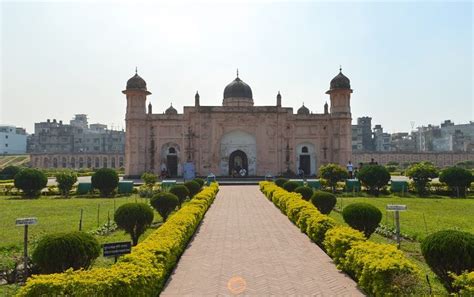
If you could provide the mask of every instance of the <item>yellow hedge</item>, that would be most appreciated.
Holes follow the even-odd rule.
[[[214,183],[205,188],[181,209],[169,218],[161,227],[151,234],[141,243],[134,247],[132,253],[123,257],[118,263],[109,268],[95,268],[90,270],[68,271],[59,274],[41,275],[32,276],[20,290],[17,296],[128,296],[157,296],[163,287],[168,275],[176,264],[178,258],[183,252],[208,208],[212,203],[218,191],[218,183]]]
[[[458,295],[463,297],[466,296],[474,296],[474,271],[468,272],[466,271],[460,275],[456,275],[452,273],[450,274],[453,279],[454,279],[453,283],[453,287],[458,290],[459,290]]]
[[[338,267],[346,272],[358,281],[359,286],[365,290],[369,295],[389,295],[412,294],[419,278],[419,269],[405,257],[401,251],[397,250],[395,246],[387,244],[377,244],[366,240],[362,233],[350,227],[337,225],[333,219],[326,215],[321,214],[311,203],[304,200],[296,193],[290,193],[271,182],[260,182],[260,189],[283,213],[316,243],[326,250],[329,256],[333,258]]]

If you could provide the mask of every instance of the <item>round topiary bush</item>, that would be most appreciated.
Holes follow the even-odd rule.
[[[283,185],[290,180],[286,179],[287,178],[277,178],[274,182],[276,185],[282,188],[283,188]]]
[[[7,166],[1,170],[0,171],[0,180],[7,180],[14,179],[14,178],[17,173],[21,171],[21,168],[17,166],[11,165],[9,166]]]
[[[190,198],[194,197],[196,194],[200,192],[201,188],[200,184],[198,182],[194,181],[189,181],[185,183],[184,182],[184,186],[188,189],[190,197]]]
[[[436,275],[442,280],[443,284],[449,292],[455,292],[455,288],[451,285],[453,280],[450,276],[449,271],[458,275],[465,271],[474,271],[474,235],[467,232],[452,230],[443,230],[432,234],[426,237],[421,244],[421,251],[426,262]]]
[[[371,234],[375,231],[379,224],[382,218],[382,212],[376,207],[370,204],[366,203],[354,203],[344,207],[342,214],[345,222],[353,228],[362,232],[365,234],[366,238],[369,238]]]
[[[143,234],[153,221],[154,215],[153,211],[148,204],[142,203],[127,203],[120,206],[116,211],[114,215],[114,220],[119,228],[124,230],[126,233],[130,234],[134,247],[138,242],[139,237]]]
[[[63,233],[44,235],[39,241],[32,255],[32,260],[39,268],[42,273],[59,273],[71,268],[75,270],[82,268],[88,269],[95,258],[96,259],[100,254],[101,249],[99,243],[95,237],[87,233],[81,232],[72,232],[70,233]]]
[[[170,214],[174,211],[176,207],[179,203],[179,199],[176,195],[169,192],[160,192],[152,197],[150,201],[151,204],[156,211],[162,216],[164,222],[166,220]]]
[[[314,206],[323,214],[329,214],[332,210],[336,204],[337,200],[336,196],[331,193],[326,192],[322,191],[315,191],[311,198],[311,201]]]
[[[469,170],[459,167],[450,167],[443,170],[442,171],[439,177],[439,181],[447,184],[452,191],[455,196],[460,197],[460,196],[464,197],[466,193],[466,190],[474,180],[474,176]]]
[[[199,178],[195,178],[194,181],[198,183],[201,187],[202,188],[204,186],[205,182],[203,179]]]
[[[301,185],[298,182],[294,181],[288,181],[284,184],[283,185],[283,189],[284,189],[289,192],[294,192],[296,188],[297,188]]]
[[[58,188],[62,196],[67,197],[69,196],[69,193],[73,186],[77,181],[77,175],[74,171],[66,170],[65,171],[61,171],[59,172],[55,175],[56,181],[58,185]]]
[[[189,192],[188,188],[183,185],[176,185],[172,187],[171,187],[169,191],[171,193],[177,196],[179,201],[179,207],[181,207],[181,205],[186,199],[186,198],[190,196],[190,192]]]
[[[17,173],[14,178],[14,186],[19,189],[22,190],[25,196],[30,198],[37,197],[41,194],[41,190],[46,187],[47,183],[47,176],[43,172],[36,169],[32,169],[26,168]]]
[[[114,191],[117,187],[119,182],[119,178],[117,173],[115,170],[108,168],[101,168],[96,171],[92,176],[91,180],[92,184],[92,187],[99,190],[101,197],[108,197],[112,195]]]
[[[378,197],[380,191],[383,187],[387,185],[391,178],[391,176],[387,169],[383,166],[379,165],[364,165],[360,170],[357,176],[361,183],[365,185],[370,193]]]
[[[293,191],[296,193],[297,193],[301,194],[303,199],[307,201],[312,197],[313,193],[313,189],[309,187],[305,186],[299,186]]]

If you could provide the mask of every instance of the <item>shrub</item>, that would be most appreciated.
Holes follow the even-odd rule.
[[[46,187],[48,180],[46,176],[43,172],[36,169],[31,169],[27,168],[22,170],[15,175],[14,182],[15,187],[23,191],[24,195],[29,198],[36,197],[40,195],[42,189]]]
[[[203,187],[205,183],[204,179],[198,178],[196,178],[193,180],[199,184],[201,188]]]
[[[283,186],[287,181],[288,183],[288,179],[284,178],[277,178],[274,182],[278,187],[283,188]]]
[[[150,202],[154,209],[162,216],[164,222],[175,209],[177,205],[178,207],[179,201],[179,200],[177,196],[171,193],[167,192],[162,192],[153,196]]]
[[[92,187],[98,189],[100,192],[101,197],[107,197],[111,196],[118,185],[119,179],[117,172],[115,170],[108,168],[101,168],[96,171],[92,176],[91,180],[92,184]]]
[[[335,164],[328,164],[320,167],[319,171],[322,178],[326,180],[328,184],[332,189],[333,192],[337,191],[336,190],[337,183],[344,180],[348,178],[348,171],[339,165]]]
[[[427,186],[430,181],[434,178],[438,176],[438,170],[432,163],[422,162],[417,164],[411,165],[407,170],[405,174],[409,177],[414,181],[417,192],[420,196],[425,196],[428,192]]]
[[[323,214],[329,214],[332,210],[336,204],[337,200],[336,196],[330,193],[321,191],[315,191],[311,198],[311,201],[314,206]]]
[[[157,181],[157,176],[155,174],[146,172],[141,175],[141,178],[147,186],[152,187]]]
[[[439,177],[440,182],[446,183],[453,192],[456,197],[462,196],[464,197],[466,193],[466,189],[470,186],[471,182],[474,182],[474,177],[470,170],[458,167],[450,167],[443,170],[442,171]]]
[[[472,272],[464,272],[464,273],[460,275],[450,274],[453,278],[454,280],[452,284],[454,289],[458,292],[459,296],[474,296],[474,271],[470,271]]]
[[[69,193],[73,186],[77,181],[77,175],[75,172],[68,170],[64,171],[63,171],[56,173],[55,178],[56,176],[56,181],[58,185],[58,188],[62,196],[68,197]]]
[[[359,180],[367,187],[368,191],[378,197],[379,192],[383,187],[387,185],[391,178],[390,174],[386,168],[380,165],[364,165],[360,170],[358,174]]]
[[[325,235],[327,231],[336,226],[335,220],[325,215],[320,214],[314,214],[309,217],[306,221],[307,226],[306,233],[315,243],[322,247],[323,247],[323,243],[325,239]]]
[[[122,229],[131,236],[132,242],[134,246],[137,245],[139,238],[145,231],[150,225],[153,221],[154,215],[153,211],[150,206],[144,203],[127,203],[120,206],[116,211],[114,215],[114,220],[119,228]]]
[[[181,209],[181,204],[185,201],[188,196],[189,198],[190,193],[188,189],[188,188],[183,185],[176,185],[172,187],[171,187],[169,191],[170,193],[175,194],[179,201],[179,206]]]
[[[355,203],[351,204],[343,208],[343,217],[345,222],[353,228],[362,232],[368,239],[378,226],[382,218],[382,214],[380,210],[374,206],[370,204],[366,203]]]
[[[160,192],[159,190],[155,190],[153,186],[149,186],[145,184],[144,184],[140,186],[139,186],[136,192],[138,193],[141,198],[152,198],[155,193]]]
[[[333,259],[336,264],[340,264],[345,257],[346,252],[352,247],[355,243],[365,241],[366,239],[363,233],[350,227],[344,226],[337,226],[327,231],[325,235],[324,246],[328,255]]]
[[[17,173],[21,171],[21,168],[17,166],[11,165],[9,166],[7,166],[1,170],[0,171],[0,180],[7,180],[14,179],[14,178]]]
[[[32,260],[39,268],[42,273],[55,273],[62,272],[70,268],[74,270],[82,268],[89,268],[93,260],[97,258],[100,254],[100,247],[99,243],[95,237],[89,234],[82,232],[73,232],[69,233],[61,233],[45,235],[39,241],[32,255]]]
[[[464,272],[465,270],[470,271],[474,270],[474,235],[466,232],[451,230],[443,230],[432,234],[426,237],[421,244],[421,250],[427,264],[441,280],[443,284],[450,293],[456,291],[452,285],[453,280],[449,274],[451,272],[458,275]]]
[[[398,168],[397,166],[391,165],[386,165],[385,167],[388,171],[388,172],[392,173],[396,171]]]
[[[185,182],[184,185],[188,190],[189,192],[189,197],[191,198],[195,196],[196,194],[200,192],[201,188],[200,184],[195,181],[187,181],[189,182]]]
[[[296,193],[297,193],[301,194],[302,198],[307,201],[310,199],[313,194],[313,189],[309,187],[305,186],[299,186],[293,191]]]
[[[284,184],[283,185],[283,189],[284,189],[289,192],[294,192],[296,188],[298,188],[300,185],[301,184],[295,181],[288,181]]]

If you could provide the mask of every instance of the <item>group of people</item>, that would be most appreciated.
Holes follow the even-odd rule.
[[[244,168],[237,167],[232,170],[232,177],[245,177],[247,174],[247,170]]]
[[[349,174],[349,178],[352,179],[356,177],[358,172],[363,166],[365,164],[361,163],[363,162],[359,163],[359,167],[354,167],[350,160],[346,166],[346,168]],[[368,165],[378,165],[378,162],[377,162],[372,158]]]

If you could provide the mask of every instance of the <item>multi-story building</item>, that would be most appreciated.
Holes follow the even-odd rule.
[[[87,116],[83,114],[78,114],[69,124],[65,124],[61,121],[49,120],[35,124],[35,133],[28,138],[27,150],[31,155],[32,164],[36,167],[45,167],[62,168],[60,167],[75,168],[124,167],[125,131],[108,130],[106,125],[100,124],[88,124]]]
[[[386,152],[391,151],[391,136],[389,133],[383,132],[383,129],[381,125],[375,125],[374,130],[374,137],[375,151],[382,152]]]
[[[373,136],[372,129],[371,117],[358,117],[357,120],[357,125],[352,125],[352,146],[353,150],[358,151],[372,151],[375,149]]]
[[[13,126],[6,125],[2,125],[0,128],[0,154],[25,154],[26,152],[27,134],[24,128],[21,128]]]

